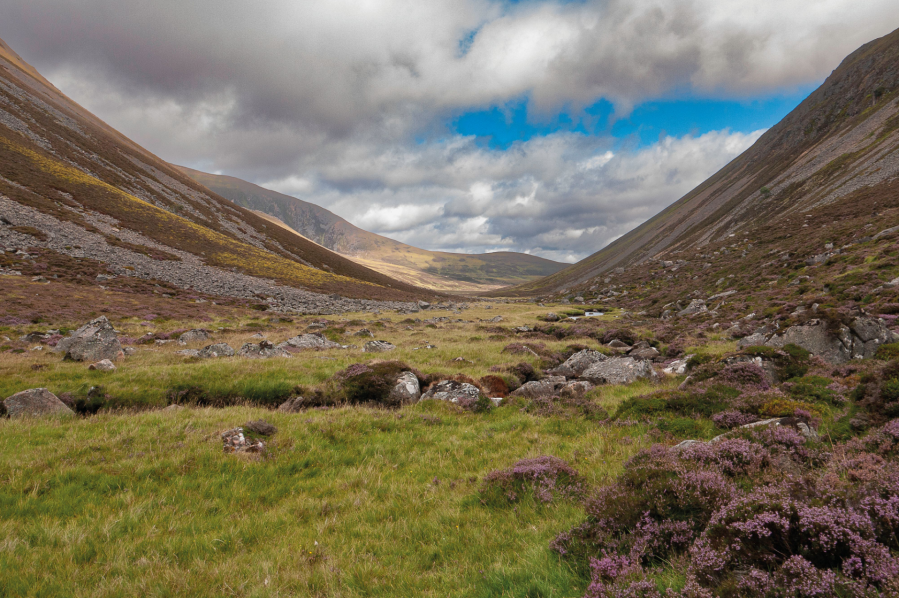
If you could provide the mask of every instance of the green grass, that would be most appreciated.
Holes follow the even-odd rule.
[[[552,537],[583,519],[582,507],[564,500],[545,506],[527,498],[513,506],[485,507],[477,491],[484,474],[525,458],[548,453],[567,460],[596,486],[620,472],[622,463],[645,444],[643,428],[602,427],[581,418],[564,420],[533,417],[508,406],[477,416],[433,401],[394,411],[351,408],[288,415],[247,407],[99,415],[70,421],[0,420],[0,596],[541,596],[552,597],[581,596],[587,583],[547,548]],[[266,457],[259,460],[222,453],[219,432],[260,416],[279,427]]]

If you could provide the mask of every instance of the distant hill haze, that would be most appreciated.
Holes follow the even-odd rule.
[[[285,306],[308,310],[328,301],[307,292],[364,300],[411,301],[435,294],[377,272],[290,231],[214,193],[132,141],[65,96],[0,40],[0,216],[0,240],[8,246],[39,249],[55,260],[86,260],[102,264],[119,277],[149,280],[209,294],[269,299],[272,294],[281,296]]]
[[[616,270],[651,259],[694,259],[705,244],[732,236],[741,240],[759,227],[782,227],[784,235],[802,235],[805,229],[789,223],[837,202],[852,201],[859,193],[883,195],[880,206],[895,206],[899,200],[889,184],[899,173],[899,30],[866,44],[848,56],[817,90],[741,155],[667,209],[593,255],[549,277],[500,292],[509,295],[535,295],[559,292],[597,279],[614,281]]]
[[[420,249],[361,229],[320,206],[258,186],[234,177],[210,174],[180,166],[180,170],[209,189],[243,207],[269,215],[306,238],[372,269],[407,283],[440,291],[484,291],[535,280],[556,273],[567,265],[531,255],[512,252],[499,252],[484,254],[461,254]]]

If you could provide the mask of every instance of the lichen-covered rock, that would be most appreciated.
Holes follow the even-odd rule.
[[[246,343],[238,350],[237,355],[241,357],[256,359],[263,359],[275,357],[281,357],[288,358],[292,355],[287,351],[279,347],[274,346],[271,342],[263,340],[259,343]]]
[[[640,379],[657,379],[658,375],[653,368],[651,362],[643,360],[637,360],[631,357],[619,357],[610,359],[595,364],[582,373],[581,378],[597,385],[604,384],[627,384]]]
[[[385,352],[395,350],[396,346],[386,341],[380,340],[366,342],[363,346],[363,352],[368,353]]]
[[[849,326],[841,324],[833,330],[823,322],[814,319],[804,326],[794,326],[787,329],[780,335],[773,336],[765,343],[769,346],[780,348],[792,343],[801,347],[831,364],[841,364],[851,359],[872,358],[880,345],[899,341],[899,335],[891,331],[881,319],[868,316],[859,316],[852,320]]]
[[[460,382],[452,380],[443,380],[431,386],[427,392],[421,398],[421,400],[438,400],[447,401],[455,404],[469,402],[473,402],[478,400],[480,392],[478,388],[468,383]]]
[[[385,401],[386,404],[398,406],[417,402],[421,397],[420,383],[415,374],[407,371],[400,374],[396,379],[396,383]]]
[[[65,353],[64,359],[78,361],[90,361],[94,362],[106,359],[114,361],[125,357],[116,332],[111,324],[105,316],[100,316],[76,330],[69,336],[60,340],[53,351]]]
[[[650,346],[646,347],[635,348],[630,351],[627,355],[636,359],[648,360],[652,360],[660,356],[658,350]]]
[[[706,312],[708,311],[705,301],[702,299],[693,299],[688,306],[678,312],[677,315],[680,317]]]
[[[225,343],[217,343],[208,346],[199,351],[197,356],[201,358],[231,357],[235,355],[234,349],[229,345]]]
[[[208,339],[209,335],[207,331],[202,329],[192,329],[181,334],[178,339],[179,343],[185,344],[193,342],[203,341]]]
[[[562,364],[551,371],[553,375],[563,376],[569,378],[577,378],[588,368],[598,362],[604,361],[609,358],[596,350],[585,349],[576,353],[570,357]]]
[[[15,394],[2,401],[6,411],[10,417],[17,417],[51,415],[63,416],[74,415],[74,412],[57,397],[45,388],[28,389]]]
[[[528,382],[511,393],[512,397],[523,397],[531,399],[543,398],[557,396],[568,380],[563,376],[549,376],[541,380]]]
[[[308,333],[293,337],[284,342],[277,345],[278,348],[286,350],[294,349],[299,350],[323,350],[343,347],[340,344],[329,340],[320,334],[316,333]]]

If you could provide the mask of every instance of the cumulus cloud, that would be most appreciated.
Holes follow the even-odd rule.
[[[651,148],[636,151],[613,147],[607,138],[556,133],[517,144],[504,151],[487,150],[445,128],[460,113],[527,99],[536,112],[575,111],[602,98],[612,101],[619,116],[645,100],[686,93],[706,97],[746,97],[821,80],[850,50],[890,30],[899,20],[899,7],[894,0],[873,0],[860,4],[843,0],[762,0],[740,3],[711,0],[590,0],[574,3],[551,0],[511,4],[493,0],[330,0],[324,3],[289,0],[156,0],[141,3],[111,0],[0,0],[0,35],[64,91],[129,136],[170,161],[261,182],[327,207],[358,225],[425,247],[477,251],[488,248],[524,250],[570,260],[596,250],[697,184],[750,143],[756,134],[724,133],[664,139]]]

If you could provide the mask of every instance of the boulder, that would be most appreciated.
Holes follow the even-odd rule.
[[[528,382],[523,385],[510,394],[514,397],[523,397],[531,399],[543,398],[557,396],[567,381],[564,376],[549,376],[541,380]]]
[[[123,358],[124,354],[116,332],[111,324],[105,316],[100,316],[59,341],[53,351],[65,353],[64,359],[78,361],[99,361],[105,359],[113,361]]]
[[[557,314],[553,312],[549,312],[544,316],[543,320],[547,322],[557,322],[560,320],[560,316]]]
[[[3,404],[9,417],[39,416],[46,415],[55,415],[59,416],[74,415],[74,412],[57,397],[45,388],[36,388],[17,393],[4,400]]]
[[[399,406],[400,405],[415,403],[421,398],[421,393],[419,381],[415,374],[407,371],[402,373],[397,377],[396,384],[390,392],[385,402],[386,404]]]
[[[366,342],[363,346],[363,352],[370,353],[385,352],[395,350],[396,346],[386,341],[380,340]]]
[[[274,346],[271,342],[263,340],[259,343],[246,343],[237,351],[237,356],[254,359],[262,359],[276,357],[283,357],[288,358],[292,355],[282,348]]]
[[[651,347],[645,347],[632,349],[627,355],[636,359],[648,360],[652,360],[660,356],[659,351],[654,348],[650,346]]]
[[[703,299],[693,299],[688,306],[678,312],[677,315],[681,317],[709,311]]]
[[[766,344],[776,348],[781,348],[787,344],[796,344],[831,364],[841,364],[851,359],[872,358],[880,344],[899,342],[899,335],[891,331],[881,319],[868,316],[859,316],[852,320],[849,326],[841,325],[835,329],[830,329],[822,322],[812,319],[807,325],[790,327],[781,334],[771,337]]]
[[[551,371],[551,374],[568,378],[577,378],[587,369],[594,364],[609,359],[605,355],[597,351],[587,349],[577,352],[569,358],[562,364]]]
[[[663,371],[665,374],[676,375],[682,375],[686,373],[689,360],[694,355],[690,354],[691,355],[686,355],[682,358],[673,361],[664,367]]]
[[[627,384],[639,379],[647,378],[653,380],[659,378],[649,361],[637,360],[631,357],[619,357],[609,359],[595,364],[583,372],[581,378],[597,385],[602,384]]]
[[[624,342],[618,339],[614,339],[606,345],[611,348],[618,349],[627,349],[627,350],[631,349],[631,346]]]
[[[503,317],[501,316],[495,316],[489,320],[489,322],[496,323],[502,322],[503,321]]]
[[[478,401],[480,392],[478,388],[470,384],[451,380],[443,380],[433,385],[426,393],[421,396],[421,400],[430,400],[428,399],[447,401],[453,403]]]
[[[200,329],[192,329],[181,334],[178,339],[179,343],[185,344],[189,343],[208,340],[209,336],[207,331]]]
[[[361,337],[373,338],[373,333],[368,329],[364,328],[354,333],[354,336]]]
[[[419,309],[424,310],[428,310],[431,306],[431,304],[425,301],[419,299],[418,304]]]
[[[114,371],[117,369],[115,365],[109,359],[105,359],[98,362],[91,364],[88,368],[89,370],[104,371]]]
[[[230,357],[235,355],[234,349],[229,345],[225,343],[217,343],[208,346],[199,351],[197,356],[201,358]]]
[[[293,349],[302,350],[322,350],[338,348],[343,348],[340,344],[329,340],[320,334],[316,333],[308,333],[293,337],[284,342],[277,345],[277,348],[285,350]]]

